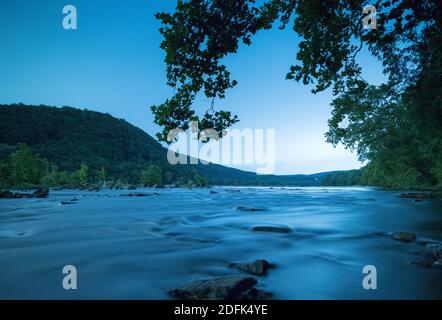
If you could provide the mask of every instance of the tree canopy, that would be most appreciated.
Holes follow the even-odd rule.
[[[274,27],[285,28],[289,26],[302,38],[293,66],[288,66],[287,79],[313,85],[313,94],[331,88],[334,96],[332,103],[333,111],[326,137],[327,141],[335,145],[339,143],[356,151],[362,160],[370,160],[364,173],[366,181],[390,187],[442,183],[442,56],[441,43],[442,3],[436,0],[352,0],[269,0],[265,1],[243,0],[179,0],[174,13],[159,13],[155,16],[163,23],[160,31],[163,36],[162,47],[166,55],[168,84],[175,89],[175,94],[161,105],[151,107],[156,121],[164,130],[156,136],[163,141],[167,141],[167,133],[173,128],[188,129],[191,121],[199,120],[199,129],[214,128],[218,133],[240,120],[228,110],[218,110],[218,104],[236,84],[223,60],[226,55],[236,53],[241,42],[250,46],[256,32]],[[363,46],[381,62],[388,81],[381,85],[373,85],[364,80],[357,57]],[[197,114],[193,104],[195,97],[200,92],[212,101],[210,108],[202,115]],[[363,29],[363,22],[367,14],[362,11],[368,4],[376,8],[376,29]]]

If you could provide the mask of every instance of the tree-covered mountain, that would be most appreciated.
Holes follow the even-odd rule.
[[[254,173],[213,164],[181,165],[172,165],[167,162],[166,150],[163,146],[142,130],[121,119],[117,119],[108,114],[68,107],[61,108],[39,105],[13,104],[15,105],[0,105],[0,158],[4,163],[10,158],[18,164],[25,162],[38,162],[41,168],[40,158],[47,160],[48,168],[46,174],[51,177],[51,167],[57,166],[56,174],[63,177],[69,175],[76,185],[87,179],[90,183],[105,179],[110,180],[120,180],[126,183],[134,183],[154,181],[165,183],[192,184],[203,184],[207,182],[218,185],[290,185],[303,186],[320,185],[324,175],[258,176]],[[33,158],[25,148],[20,149],[19,144],[25,144],[38,158]],[[19,176],[24,176],[22,171]]]

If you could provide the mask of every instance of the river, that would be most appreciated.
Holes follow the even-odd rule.
[[[0,299],[171,299],[167,291],[195,280],[242,273],[227,266],[229,262],[248,262],[258,259],[265,259],[275,265],[266,276],[258,276],[259,287],[272,294],[274,299],[442,299],[442,271],[409,262],[421,255],[427,241],[442,241],[442,201],[438,199],[417,202],[412,199],[402,199],[399,192],[389,192],[376,189],[355,187],[337,188],[278,188],[215,187],[198,189],[181,189],[104,190],[99,192],[65,190],[52,192],[47,199],[0,199]],[[77,290],[65,290],[62,285],[63,275],[62,270],[66,264],[77,267]],[[361,285],[365,275],[361,271],[366,264],[376,267],[377,289],[367,290]],[[417,240],[411,243],[396,242],[388,233],[406,230],[417,234]],[[254,226],[271,226],[275,225],[289,227],[293,231],[286,233],[262,232],[251,231]],[[149,193],[144,197],[129,197],[124,195],[136,192]],[[260,209],[256,211],[239,210],[238,207]]]

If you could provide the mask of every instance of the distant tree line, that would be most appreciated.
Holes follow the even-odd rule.
[[[363,170],[362,169],[358,170],[353,170],[340,172],[336,172],[328,174],[321,179],[321,185],[326,186],[348,186],[361,185],[365,184],[362,178],[363,174]]]
[[[111,187],[124,187],[128,185],[128,182],[117,179],[108,178],[104,166],[92,173],[86,164],[81,164],[77,170],[71,171],[60,171],[56,165],[51,165],[48,161],[33,153],[29,147],[25,144],[19,144],[14,152],[13,152],[5,159],[0,159],[0,186],[7,187],[32,187],[36,186],[59,187],[84,188],[94,185],[100,186],[107,185]],[[140,172],[138,183],[144,186],[152,186],[162,184],[164,180],[161,167],[152,163]],[[199,175],[195,175],[194,180],[185,180],[185,185],[191,185],[204,186],[208,184],[207,180]]]

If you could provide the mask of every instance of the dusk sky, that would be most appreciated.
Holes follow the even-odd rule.
[[[104,112],[126,120],[153,135],[160,130],[153,122],[150,106],[161,103],[173,94],[173,89],[167,86],[163,51],[159,47],[162,38],[158,30],[160,24],[154,17],[154,13],[160,11],[172,11],[177,1],[150,0],[110,1],[106,0],[62,1],[55,0],[39,1],[18,0],[0,2],[0,103],[43,104],[57,106],[69,106]],[[276,157],[276,174],[310,173],[358,168],[362,166],[355,155],[341,147],[335,148],[325,142],[324,134],[327,130],[327,121],[330,116],[332,95],[330,91],[314,95],[310,92],[311,87],[284,79],[291,65],[296,63],[296,55],[299,38],[290,28],[281,31],[277,28],[259,33],[252,40],[252,47],[241,45],[239,53],[225,58],[234,79],[238,80],[238,86],[227,92],[227,99],[218,103],[239,116],[240,121],[235,128],[275,129],[277,142]],[[379,64],[363,51],[360,60],[364,73],[364,78],[371,83],[379,83],[383,78]],[[78,30],[65,30],[62,26],[63,15],[62,10],[68,3],[78,8]],[[210,104],[200,97],[196,102],[198,110],[206,110]]]

